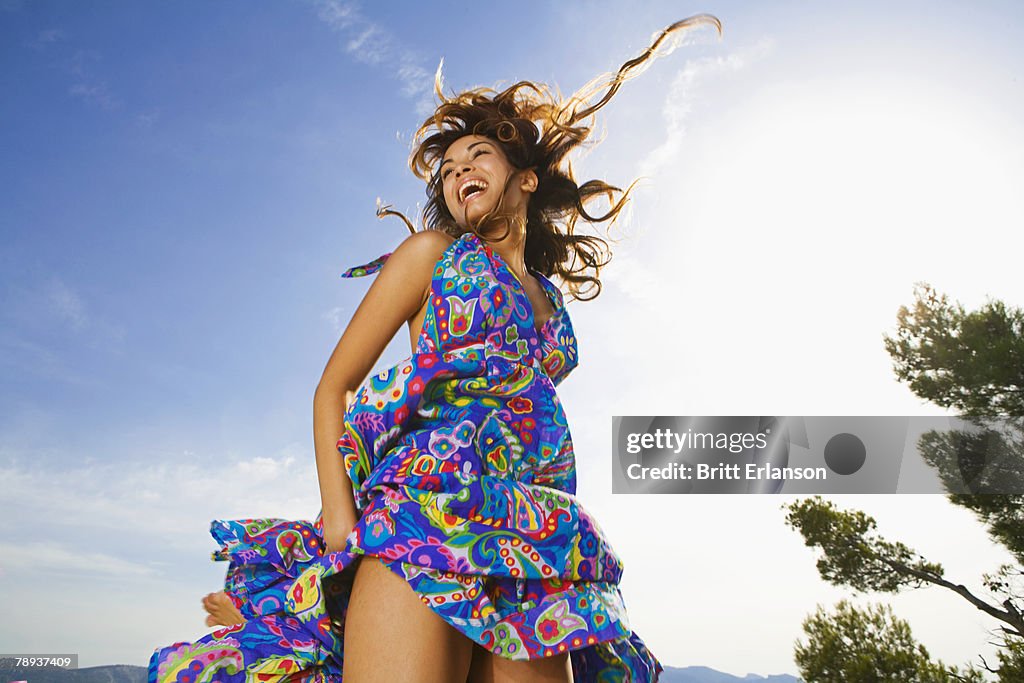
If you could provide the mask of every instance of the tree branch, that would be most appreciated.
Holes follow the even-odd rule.
[[[1007,610],[1001,610],[976,596],[962,584],[955,584],[942,578],[876,554],[877,559],[883,562],[899,573],[912,576],[920,580],[949,589],[962,597],[978,609],[1001,621],[1010,625],[1015,630],[1001,629],[1011,634],[1020,637],[1024,637],[1024,621],[1020,612],[1008,600],[1003,603]]]

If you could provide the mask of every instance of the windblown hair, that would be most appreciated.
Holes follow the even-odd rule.
[[[712,15],[697,15],[672,24],[654,36],[650,45],[639,56],[624,63],[615,73],[599,76],[569,98],[559,98],[545,86],[522,80],[500,92],[487,88],[475,88],[447,98],[443,93],[440,67],[435,78],[435,92],[440,102],[435,112],[418,129],[410,162],[413,172],[427,183],[427,203],[423,212],[424,228],[442,230],[456,237],[466,232],[452,217],[444,198],[439,167],[450,144],[471,133],[489,138],[500,145],[511,165],[519,170],[532,169],[538,177],[537,189],[529,198],[526,221],[525,257],[527,266],[547,276],[555,274],[564,280],[574,298],[586,301],[597,297],[601,290],[600,269],[609,263],[612,255],[607,242],[601,237],[575,234],[577,220],[581,218],[590,223],[614,222],[627,201],[636,180],[624,191],[599,179],[577,184],[567,156],[586,142],[594,129],[593,114],[607,104],[625,81],[641,73],[655,57],[668,53],[676,45],[669,39],[686,28],[711,23],[721,35],[721,22]],[[587,210],[592,201],[604,196],[610,206],[606,212],[596,215]],[[496,217],[504,202],[498,201],[498,208],[469,228],[479,234],[479,226]]]

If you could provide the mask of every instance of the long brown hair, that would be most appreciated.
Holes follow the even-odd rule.
[[[579,217],[590,223],[614,222],[628,199],[635,181],[624,191],[599,179],[577,184],[566,156],[589,139],[594,125],[593,114],[610,101],[624,81],[641,73],[653,58],[673,48],[670,36],[691,27],[704,24],[713,25],[721,36],[721,23],[715,16],[700,14],[674,23],[657,34],[641,54],[623,64],[616,73],[599,76],[569,98],[560,98],[543,85],[523,80],[499,92],[489,88],[476,88],[448,97],[443,94],[440,67],[435,80],[435,92],[440,102],[436,110],[418,129],[410,162],[411,170],[427,183],[427,203],[422,214],[425,228],[442,230],[456,237],[467,231],[456,223],[445,203],[438,166],[450,144],[470,133],[487,137],[499,144],[512,166],[519,170],[532,169],[538,176],[537,190],[529,198],[526,221],[525,261],[529,267],[548,276],[559,274],[575,299],[591,300],[601,293],[600,269],[609,263],[612,255],[607,242],[599,237],[574,233]],[[600,196],[606,198],[611,206],[604,214],[592,215],[586,206]],[[470,228],[476,233],[479,225],[493,217],[494,211]]]

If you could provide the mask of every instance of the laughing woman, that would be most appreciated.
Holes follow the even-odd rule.
[[[716,18],[700,14],[665,28],[642,54],[565,101],[527,81],[498,92],[481,88],[446,98],[437,83],[438,106],[417,132],[411,169],[428,183],[424,225],[392,253],[345,273],[349,277],[379,272],[326,365],[314,398],[314,440],[323,512],[315,523],[255,519],[213,523],[213,535],[222,545],[216,557],[230,561],[225,590],[203,599],[214,632],[194,643],[179,643],[153,653],[149,680],[163,682],[298,680],[341,681],[357,683],[368,681],[656,681],[662,666],[630,626],[619,588],[623,566],[592,516],[577,502],[574,451],[566,418],[555,389],[577,364],[577,345],[557,277],[575,299],[592,300],[600,291],[599,270],[610,261],[605,241],[575,234],[576,221],[612,221],[629,195],[599,180],[576,184],[566,158],[590,137],[594,114],[678,32],[703,23],[722,29]],[[393,336],[407,322],[412,356],[363,382]],[[597,198],[610,199],[610,209],[595,217],[586,208]]]

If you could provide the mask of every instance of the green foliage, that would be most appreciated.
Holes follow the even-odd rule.
[[[1024,310],[1007,308],[1001,301],[991,301],[979,310],[967,313],[960,304],[954,304],[925,283],[917,283],[914,291],[916,301],[912,310],[902,306],[898,312],[898,330],[895,336],[884,336],[885,347],[893,359],[896,376],[902,381],[906,381],[916,395],[941,407],[957,409],[961,414],[973,416],[1024,415]]]
[[[875,520],[861,511],[842,511],[820,497],[816,496],[790,504],[785,522],[802,534],[806,545],[819,548],[824,552],[816,564],[823,579],[836,585],[845,585],[860,591],[894,592],[906,587],[916,587],[943,579],[942,565],[930,563],[902,543],[892,543],[872,533],[876,527]]]
[[[1019,683],[1024,680],[1024,643],[1019,639],[1008,639],[1003,644],[1003,649],[997,652],[997,656],[999,665],[995,672],[998,676],[997,683]]]
[[[963,490],[964,482],[972,493],[954,493],[949,495],[950,501],[973,512],[985,526],[992,540],[1006,548],[1020,564],[1024,567],[1024,494],[997,494],[992,492],[1024,491],[1024,448],[1021,444],[1021,431],[1014,421],[1009,421],[999,430],[987,429],[975,432],[953,430],[928,432],[919,437],[918,448],[921,456],[936,472],[946,489],[952,491]]]
[[[1024,495],[967,495],[955,494],[947,497],[954,503],[973,511],[978,518],[987,528],[990,538],[1008,549],[1014,556],[1019,565],[1024,568]]]
[[[883,682],[916,683],[947,683],[953,681],[982,681],[981,674],[957,671],[931,659],[926,649],[915,641],[908,623],[894,616],[888,606],[880,605],[861,610],[844,600],[838,603],[831,615],[821,608],[802,623],[807,639],[806,643],[798,641],[795,648],[795,661],[806,683],[879,683]]]
[[[982,660],[984,670],[996,675],[999,683],[1024,682],[1024,616],[1020,608],[1024,593],[1024,494],[995,495],[991,492],[1024,490],[1024,476],[1020,464],[1024,459],[1024,312],[993,300],[977,311],[968,312],[924,283],[916,285],[914,308],[900,307],[897,333],[884,339],[898,379],[907,382],[916,396],[971,418],[980,431],[930,432],[917,443],[923,458],[935,469],[949,491],[971,491],[949,495],[950,501],[972,511],[986,527],[991,538],[1009,550],[1017,564],[1007,564],[982,579],[990,595],[983,600],[963,585],[945,579],[941,565],[930,562],[900,542],[890,542],[875,533],[876,521],[861,511],[843,511],[818,496],[788,505],[786,523],[801,533],[807,545],[822,551],[816,567],[824,580],[860,591],[892,592],[932,584],[950,590],[999,623],[1000,649],[995,669]],[[925,649],[914,641],[908,625],[883,608],[861,611],[841,601],[832,615],[820,609],[803,624],[809,642],[797,644],[796,661],[808,683],[851,681],[963,681],[978,682],[986,680],[980,668],[959,671],[931,661]],[[986,418],[1002,417],[998,430],[987,423]]]
[[[1024,432],[1016,420],[1001,419],[996,423],[980,418],[970,418],[973,426],[966,429],[930,431],[922,435],[918,442],[918,449],[922,457],[935,471],[942,481],[945,490],[953,492],[968,491],[973,494],[1003,494],[1012,491],[1024,491]]]

